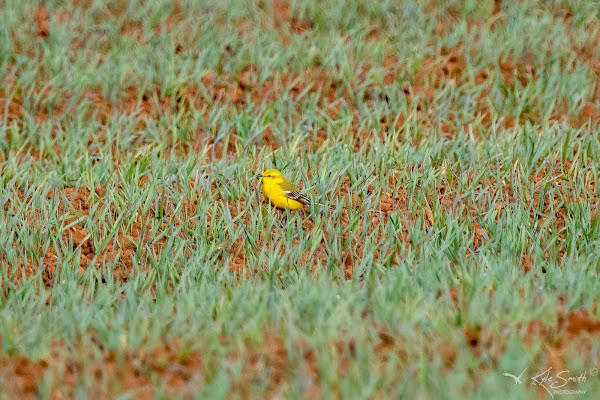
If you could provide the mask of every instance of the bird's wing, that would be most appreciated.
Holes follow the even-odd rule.
[[[528,368],[526,368],[526,369],[522,371],[522,372],[518,377],[519,380],[523,375],[524,373]]]
[[[508,373],[503,373],[503,375],[507,377],[511,377],[514,380],[516,381],[514,382],[518,381],[518,378],[512,374]]]
[[[294,200],[299,202],[305,205],[310,205],[310,200],[305,194],[301,193],[297,187],[292,183],[285,179],[282,183],[279,183],[279,185],[288,199]]]

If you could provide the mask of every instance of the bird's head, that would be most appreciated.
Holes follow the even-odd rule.
[[[284,178],[282,174],[278,170],[272,169],[271,169],[264,171],[262,174],[258,175],[263,181],[263,183],[278,183],[283,182]]]

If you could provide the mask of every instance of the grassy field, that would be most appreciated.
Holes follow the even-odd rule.
[[[543,398],[594,399],[600,397],[600,227],[600,2],[571,0],[445,1],[274,0],[46,1],[0,0],[0,299],[0,398],[165,398],[522,399]],[[277,167],[310,197],[334,209],[312,206],[296,213],[279,212],[264,201],[256,174]],[[502,373],[521,374],[521,384]]]

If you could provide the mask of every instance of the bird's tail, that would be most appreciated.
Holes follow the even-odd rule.
[[[335,208],[328,205],[316,202],[317,205],[324,207],[326,207],[332,210],[335,210]]]

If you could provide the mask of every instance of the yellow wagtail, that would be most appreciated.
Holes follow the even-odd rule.
[[[311,205],[311,200],[305,194],[301,193],[297,186],[285,178],[280,171],[274,169],[270,169],[255,176],[261,178],[263,185],[262,190],[265,197],[275,206],[280,209],[296,210],[301,208],[306,205]],[[335,208],[321,203],[314,203],[332,210],[336,210]],[[381,210],[368,209],[367,212],[374,212],[383,213]],[[346,209],[344,206],[342,209]]]
[[[268,198],[273,205],[281,209],[287,208],[291,210],[296,210],[306,205],[310,205],[310,199],[304,194],[300,192],[296,185],[289,181],[278,171],[274,169],[270,169],[257,176],[262,179],[263,185],[262,191],[266,198]]]

